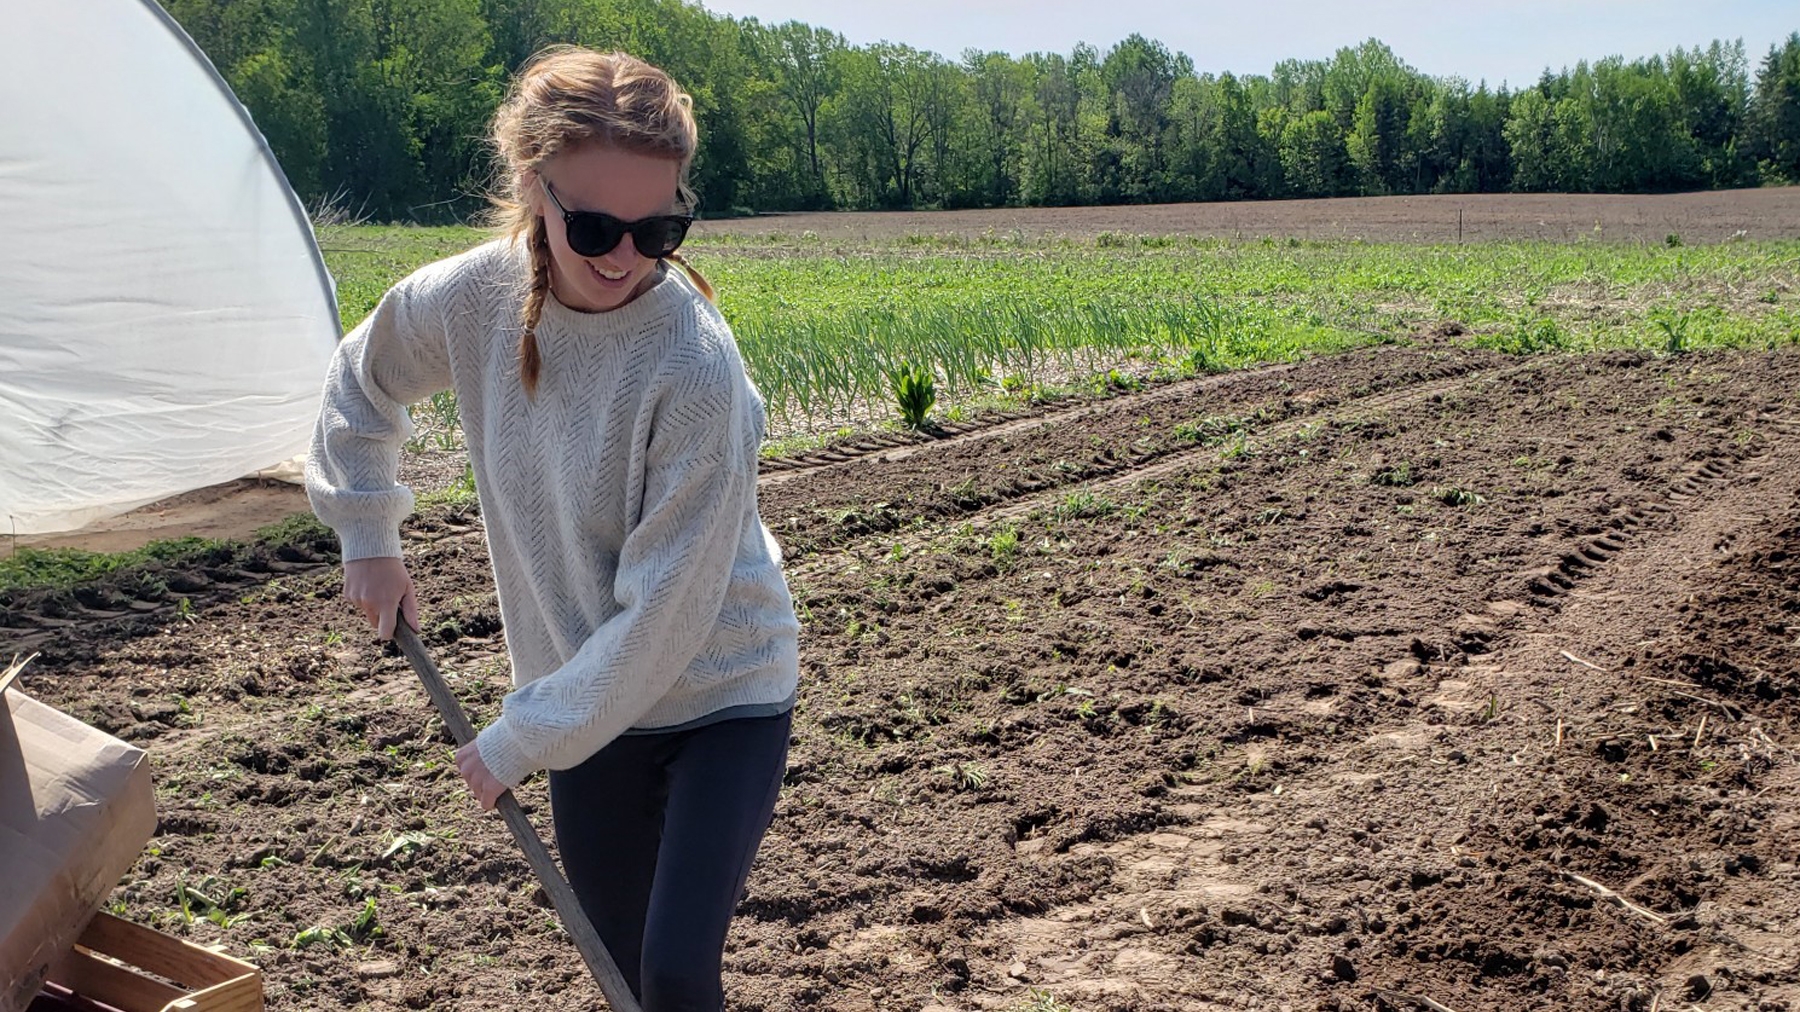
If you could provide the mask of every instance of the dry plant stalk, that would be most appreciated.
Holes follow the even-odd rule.
[[[1404,1004],[1409,1004],[1416,1008],[1424,1009],[1430,1012],[1454,1012],[1454,1010],[1428,997],[1389,989],[1375,988],[1375,993],[1387,1004],[1398,1007]]]
[[[1604,673],[1604,669],[1588,661],[1574,655],[1566,650],[1560,651],[1560,655],[1571,661],[1589,668],[1596,671]]]
[[[1668,918],[1631,902],[1621,894],[1597,882],[1574,873],[1564,871],[1562,874],[1569,879],[1595,892],[1603,898],[1630,912],[1650,920],[1659,925],[1667,922]]]

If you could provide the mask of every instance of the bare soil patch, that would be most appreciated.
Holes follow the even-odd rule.
[[[803,682],[787,785],[726,954],[734,1010],[1018,1009],[1046,993],[1080,1010],[1315,1009],[1800,1009],[1800,778],[1795,761],[1800,672],[1800,356],[1791,352],[1507,358],[1424,335],[1410,343],[1159,387],[926,443],[868,446],[769,469],[761,499],[803,613]],[[1,601],[0,632],[41,650],[25,689],[151,750],[159,795],[159,835],[113,899],[129,917],[249,956],[266,968],[271,1009],[590,1008],[600,1000],[498,820],[476,812],[447,761],[450,745],[404,660],[356,627],[325,544],[281,570],[248,566],[186,613],[44,615],[38,600]],[[480,723],[496,710],[508,678],[478,514],[438,508],[407,526],[429,643]],[[374,899],[381,929],[349,947],[290,945],[306,927],[349,925]],[[176,890],[201,883],[231,908],[217,920],[182,916]],[[521,799],[547,822],[541,782]]]
[[[1412,196],[1094,207],[994,209],[933,212],[843,212],[766,214],[744,219],[704,220],[696,228],[696,236],[718,236],[815,233],[819,238],[841,241],[895,240],[913,235],[977,238],[988,235],[1090,239],[1101,234],[1197,236],[1239,240],[1280,239],[1421,243],[1487,242],[1511,240],[1665,242],[1672,233],[1686,242],[1717,242],[1737,237],[1766,240],[1800,238],[1800,187],[1657,195],[1484,194]]]

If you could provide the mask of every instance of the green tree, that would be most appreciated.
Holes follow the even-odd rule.
[[[999,52],[984,53],[970,49],[964,53],[962,67],[971,82],[977,129],[972,133],[982,152],[983,179],[980,187],[984,203],[1001,207],[1017,200],[1020,188],[1019,152],[1032,84],[1030,66]]]
[[[1726,187],[1742,186],[1754,180],[1754,160],[1739,139],[1744,130],[1750,89],[1748,63],[1742,43],[1727,44],[1715,41],[1705,50],[1675,50],[1669,57],[1667,67],[1681,119],[1693,140],[1699,159],[1699,173],[1693,184]]]
[[[1216,77],[1185,77],[1177,80],[1172,102],[1181,173],[1185,183],[1176,194],[1184,199],[1217,200],[1255,199],[1280,192],[1280,157],[1258,130],[1257,115],[1249,93],[1235,76],[1226,74]]]
[[[1343,137],[1332,114],[1324,110],[1317,110],[1289,119],[1283,125],[1279,145],[1280,159],[1289,191],[1295,196],[1324,197],[1344,195],[1350,188],[1351,168]]]
[[[1512,162],[1514,187],[1523,192],[1576,191],[1585,188],[1587,180],[1585,119],[1576,101],[1571,98],[1551,100],[1542,87],[1521,92],[1511,104],[1511,115],[1504,128]]]
[[[787,109],[799,123],[807,185],[800,196],[804,207],[824,207],[830,204],[820,144],[820,115],[827,102],[841,87],[840,53],[847,47],[843,37],[833,32],[794,21],[789,21],[770,30],[766,46],[760,51]]]
[[[324,187],[324,166],[328,140],[325,107],[318,93],[295,73],[295,69],[278,45],[243,58],[227,72],[228,80],[260,129],[297,195],[309,205],[318,205],[326,195]]]
[[[1068,60],[1059,54],[1031,54],[1025,59],[1036,79],[1032,94],[1033,136],[1026,162],[1023,185],[1026,202],[1038,205],[1056,205],[1074,203],[1077,190],[1072,152],[1078,130],[1080,94]]]
[[[1760,69],[1748,115],[1749,148],[1765,180],[1775,183],[1800,184],[1800,32],[1795,32],[1781,45],[1772,47]]]
[[[842,60],[842,92],[830,107],[829,147],[833,148],[847,183],[857,192],[864,206],[913,207],[923,166],[920,159],[932,135],[933,59],[912,47],[883,42],[866,48],[847,49]]]
[[[1118,139],[1125,172],[1124,186],[1127,196],[1138,201],[1165,197],[1165,134],[1170,124],[1170,106],[1176,80],[1193,75],[1192,62],[1184,55],[1171,53],[1161,44],[1134,33],[1108,52],[1099,69],[1113,100],[1107,134]]]
[[[1345,142],[1348,156],[1357,174],[1361,191],[1366,194],[1403,193],[1416,189],[1413,168],[1416,160],[1408,142],[1411,111],[1403,80],[1397,72],[1386,72],[1372,78],[1357,104],[1350,131]]]

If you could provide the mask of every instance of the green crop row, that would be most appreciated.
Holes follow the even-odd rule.
[[[1439,246],[1102,236],[1091,240],[917,236],[849,243],[805,236],[698,237],[685,252],[712,280],[773,416],[791,426],[833,418],[886,401],[895,370],[929,371],[939,384],[941,406],[998,390],[1029,390],[1147,363],[1148,371],[1218,370],[1408,336],[1452,320],[1476,343],[1517,354],[1641,346],[1661,351],[1787,344],[1800,338],[1800,243],[1728,243],[1704,246],[1529,242]],[[415,267],[483,240],[477,229],[338,228],[322,236],[347,327],[368,312],[385,287]]]

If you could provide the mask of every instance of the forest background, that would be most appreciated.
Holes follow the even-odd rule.
[[[1738,41],[1631,59],[1614,55],[1551,72],[1520,90],[1421,74],[1374,38],[1322,60],[1283,60],[1266,75],[1209,74],[1155,40],[1134,34],[1104,50],[1082,43],[1067,54],[966,51],[954,59],[892,43],[852,46],[828,27],[730,18],[683,0],[162,0],[247,105],[303,201],[365,220],[435,223],[465,221],[481,212],[490,183],[486,128],[511,72],[546,44],[569,43],[631,52],[669,70],[694,95],[703,142],[693,173],[706,218],[779,210],[1053,206],[1428,193],[1517,192],[1642,193],[1800,183],[1800,31],[1754,59]]]

